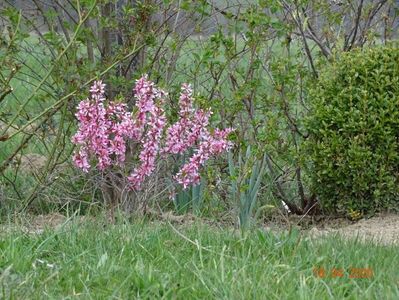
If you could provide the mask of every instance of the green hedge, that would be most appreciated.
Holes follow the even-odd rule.
[[[324,210],[331,212],[349,212],[353,210],[364,213],[399,206],[399,187],[398,183],[399,157],[399,48],[393,45],[370,49],[354,51],[343,55],[322,72],[319,80],[310,92],[311,106],[311,113],[306,123],[310,135],[306,145],[311,162],[310,173],[313,189],[317,194]]]

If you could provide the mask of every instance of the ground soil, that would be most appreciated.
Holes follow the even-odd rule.
[[[314,238],[320,238],[327,235],[337,234],[349,239],[370,240],[378,244],[391,245],[389,244],[399,245],[399,214],[381,214],[368,218],[364,218],[357,221],[353,221],[343,218],[299,217],[298,216],[276,217],[265,221],[265,226],[267,230],[278,231],[285,230],[288,228],[296,227],[306,234]],[[94,218],[81,216],[71,220],[62,215],[57,213],[35,216],[31,217],[20,224],[15,224],[12,226],[0,225],[0,230],[4,233],[10,230],[17,229],[21,229],[25,232],[31,234],[40,234],[46,228],[52,228],[56,229],[68,222],[84,222]],[[159,221],[167,221],[172,223],[187,224],[191,224],[195,222],[196,217],[192,215],[176,216],[171,213],[166,213],[159,216]]]
[[[341,224],[341,226],[335,226],[321,225],[313,226],[309,231],[310,235],[317,237],[329,234],[338,234],[346,238],[357,238],[363,240],[370,240],[375,242],[375,243],[388,245],[389,244],[394,244],[399,245],[399,214],[381,214],[368,219],[364,219],[346,224]]]
[[[276,230],[293,227],[299,228],[299,229],[312,237],[317,238],[332,234],[339,235],[345,238],[354,239],[359,239],[362,241],[372,241],[378,244],[382,244],[387,245],[392,244],[399,245],[399,214],[387,213],[374,215],[373,217],[363,218],[356,221],[352,221],[347,218],[336,218],[316,216],[290,216],[286,217],[282,216],[274,218],[265,222],[266,229]]]

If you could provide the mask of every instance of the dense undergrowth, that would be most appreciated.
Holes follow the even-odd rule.
[[[333,128],[330,135],[319,131],[324,127],[311,122],[305,125],[305,119],[319,116],[317,109],[330,109],[327,118],[333,118],[338,110],[347,108],[337,105],[331,108],[320,85],[331,85],[346,97],[361,98],[368,106],[384,110],[388,104],[391,118],[398,112],[395,103],[396,90],[379,82],[369,85],[356,79],[356,68],[362,66],[366,56],[355,52],[389,44],[397,38],[397,4],[390,1],[359,3],[355,5],[324,0],[295,2],[289,1],[128,1],[89,0],[85,1],[56,1],[52,6],[36,2],[20,4],[8,2],[1,6],[0,16],[2,24],[0,58],[0,208],[2,216],[19,211],[44,213],[55,210],[66,212],[80,210],[81,214],[106,207],[112,199],[119,199],[116,204],[126,211],[154,209],[173,209],[181,213],[190,211],[216,219],[228,215],[244,227],[268,209],[299,214],[339,213],[351,217],[383,209],[394,209],[397,204],[396,185],[397,153],[393,142],[397,137],[395,131],[381,125],[373,136],[384,134],[385,141],[376,138],[368,142],[366,152],[344,139],[340,128]],[[194,181],[199,185],[172,193],[174,183],[166,176],[188,161],[193,153],[159,160],[154,164],[155,172],[146,181],[141,192],[125,192],[128,187],[119,182],[133,170],[129,166],[122,172],[113,168],[109,173],[93,170],[85,175],[73,168],[71,159],[74,148],[71,139],[77,129],[76,111],[78,103],[87,97],[89,88],[95,79],[107,83],[106,97],[134,110],[137,100],[132,91],[135,81],[144,74],[170,94],[164,100],[166,118],[172,123],[179,120],[179,94],[182,83],[192,83],[195,106],[204,111],[212,108],[213,114],[208,118],[212,128],[235,128],[230,138],[234,145],[229,154],[207,162]],[[387,75],[382,69],[395,63],[397,46],[389,46],[383,55],[374,58],[370,68],[381,69],[381,76],[372,78],[386,82],[397,82],[396,73]],[[327,147],[314,147],[311,156],[304,145],[309,141],[319,141],[323,134],[323,143],[343,150],[347,157],[338,157],[346,163],[336,163],[335,151],[323,152]],[[352,70],[343,62],[341,78],[329,77],[329,71],[341,57],[348,57]],[[366,130],[372,128],[373,115],[363,111],[361,115],[370,119],[364,124],[355,118],[340,117]],[[350,93],[346,93],[346,81],[356,82]],[[129,156],[131,166],[139,161],[138,155]],[[130,142],[125,151],[130,154],[137,145]],[[380,153],[388,146],[389,157]],[[379,144],[375,150],[370,143]],[[349,133],[348,140],[356,138]]]

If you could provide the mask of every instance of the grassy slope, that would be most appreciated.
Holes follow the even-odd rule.
[[[76,297],[84,299],[135,298],[152,298],[204,299],[208,298],[239,299],[325,299],[333,297],[337,299],[399,299],[397,263],[399,252],[397,247],[387,247],[343,241],[336,238],[330,238],[317,242],[304,238],[294,232],[279,236],[257,231],[244,238],[225,230],[196,225],[179,229],[192,243],[180,236],[168,225],[145,223],[141,224],[108,226],[94,224],[74,225],[55,231],[47,231],[40,235],[27,235],[16,232],[3,235],[0,241],[0,297],[19,299],[32,299]],[[325,278],[316,277],[312,271],[315,266],[321,266],[330,272],[334,267],[346,270],[343,278],[331,278],[331,274],[327,273]],[[372,278],[360,279],[349,278],[349,267],[372,268],[375,274]]]

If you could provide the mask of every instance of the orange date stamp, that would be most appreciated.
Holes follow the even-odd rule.
[[[373,269],[369,268],[352,268],[354,267],[349,268],[347,272],[345,272],[345,270],[341,268],[336,268],[326,269],[322,267],[316,267],[314,268],[313,269],[313,273],[315,277],[322,278],[343,278],[347,277],[353,279],[361,279],[372,278],[374,275]]]

